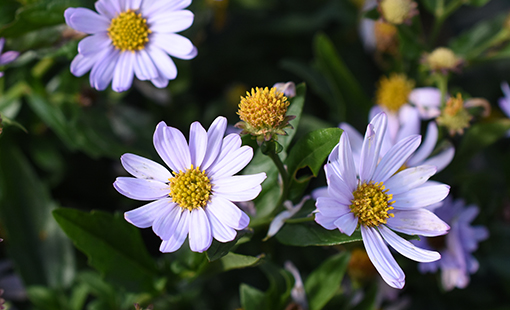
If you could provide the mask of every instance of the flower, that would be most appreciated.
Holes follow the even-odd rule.
[[[438,47],[433,51],[429,54],[424,55],[423,60],[425,64],[429,67],[431,71],[436,72],[441,72],[442,74],[446,74],[450,71],[458,71],[459,68],[463,61],[461,58],[457,57],[451,49],[443,47]]]
[[[266,177],[265,173],[233,176],[249,163],[253,156],[253,150],[248,146],[241,146],[241,137],[237,134],[231,134],[223,138],[226,129],[227,121],[225,117],[217,117],[207,132],[198,121],[191,124],[190,131],[189,145],[180,131],[161,122],[157,125],[154,135],[154,145],[158,154],[172,171],[153,161],[133,154],[124,154],[121,158],[122,165],[133,177],[118,177],[114,183],[115,190],[127,197],[138,200],[152,202],[125,213],[125,220],[140,228],[152,227],[154,233],[162,239],[160,252],[172,252],[178,250],[189,233],[189,245],[192,251],[203,252],[209,248],[213,238],[221,242],[232,241],[236,235],[236,230],[242,230],[249,225],[249,217],[232,202],[240,202],[254,199],[261,191],[261,183]]]
[[[413,135],[403,139],[391,148],[381,159],[379,155],[387,125],[386,113],[381,113],[374,117],[368,126],[363,143],[357,172],[347,132],[343,133],[338,144],[333,150],[325,167],[329,197],[319,197],[316,202],[316,213],[315,222],[329,230],[336,229],[350,236],[359,225],[364,246],[374,266],[386,283],[395,288],[402,288],[405,283],[405,275],[390,253],[385,241],[401,254],[411,259],[421,262],[437,261],[441,256],[437,252],[421,249],[399,236],[394,231],[412,235],[435,236],[446,234],[450,227],[425,207],[443,200],[449,194],[449,186],[441,183],[425,184],[427,180],[437,172],[434,166],[420,166],[406,169],[396,173],[420,144],[421,136]]]
[[[458,93],[456,97],[451,97],[447,102],[445,107],[441,111],[441,115],[436,118],[438,125],[442,126],[448,129],[451,136],[453,136],[456,134],[462,135],[467,127],[468,128],[473,117],[466,108],[464,101],[460,93]]]
[[[416,88],[411,91],[408,98],[409,102],[418,109],[421,118],[425,120],[435,118],[440,115],[441,96],[441,92],[438,88],[432,87],[419,87],[421,88]]]
[[[239,109],[237,113],[242,121],[237,123],[235,126],[242,129],[242,134],[250,134],[256,137],[260,145],[263,141],[277,140],[277,135],[288,135],[283,129],[292,127],[288,122],[296,117],[294,116],[286,116],[287,109],[290,104],[285,95],[274,87],[270,89],[268,87],[264,88],[252,88],[251,92],[246,92],[246,96],[241,98],[239,105]]]
[[[501,85],[501,89],[505,97],[499,98],[498,103],[501,110],[505,113],[507,117],[510,117],[510,88],[507,82],[502,82]]]
[[[305,290],[303,282],[301,277],[299,271],[291,261],[286,261],[284,265],[285,270],[290,272],[294,278],[294,285],[291,291],[291,298],[295,304],[295,308],[291,306],[285,309],[309,309]]]
[[[0,38],[0,66],[2,66],[12,62],[13,61],[19,56],[19,52],[14,51],[10,51],[3,53],[2,53],[5,42],[5,40],[4,38]],[[3,75],[3,72],[0,71],[0,77],[4,76]]]
[[[398,25],[405,23],[410,24],[412,17],[418,14],[417,5],[415,1],[409,0],[379,0],[379,4],[378,9],[381,14],[384,20],[388,22],[393,24]]]
[[[134,74],[139,80],[149,80],[158,88],[166,87],[169,80],[176,79],[177,69],[169,55],[183,59],[190,59],[196,57],[197,51],[189,39],[175,33],[189,28],[193,22],[194,16],[192,12],[183,9],[191,4],[191,0],[173,0],[165,1],[133,0],[129,1],[117,0],[100,0],[95,3],[95,7],[98,13],[85,8],[68,8],[64,13],[66,22],[71,28],[91,35],[80,41],[78,48],[78,54],[71,63],[71,72],[76,76],[81,76],[90,70],[90,85],[97,90],[104,90],[112,81],[112,89],[118,92],[127,91],[131,86]]]
[[[479,211],[478,205],[470,205],[466,206],[464,201],[461,199],[454,200],[449,197],[444,202],[442,206],[434,210],[437,215],[452,227],[448,235],[434,238],[425,238],[419,241],[412,242],[425,248],[439,251],[441,254],[441,259],[435,262],[423,263],[419,263],[419,269],[422,273],[431,272],[435,272],[441,268],[441,274],[442,284],[445,290],[451,290],[456,287],[459,288],[464,288],[469,284],[470,276],[478,270],[478,261],[470,254],[477,249],[479,242],[487,239],[489,234],[487,229],[482,226],[472,226],[471,223],[477,215]]]

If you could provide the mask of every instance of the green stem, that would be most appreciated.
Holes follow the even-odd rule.
[[[266,154],[270,157],[275,164],[281,176],[282,181],[281,192],[280,197],[274,209],[271,214],[271,217],[275,215],[280,209],[280,208],[287,199],[289,190],[290,182],[290,177],[283,163],[278,155],[275,151],[276,150],[276,146],[270,151]],[[274,141],[269,143],[275,143]]]
[[[429,40],[429,45],[431,49],[434,45],[440,30],[445,20],[464,3],[464,0],[458,0],[450,2],[446,8],[444,5],[444,0],[438,0],[438,2],[435,13],[435,19]]]
[[[437,77],[437,84],[439,89],[441,93],[441,107],[442,109],[445,105],[447,90],[448,86],[448,75],[443,74],[439,73],[436,73]]]
[[[306,217],[292,219],[288,219],[284,222],[287,223],[288,223],[292,224],[305,222],[314,221],[315,217],[314,215]]]

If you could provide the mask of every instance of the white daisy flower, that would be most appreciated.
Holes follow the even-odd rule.
[[[191,251],[202,252],[209,248],[213,238],[221,242],[228,242],[234,240],[237,230],[247,228],[250,218],[233,203],[253,200],[261,191],[261,184],[266,177],[265,173],[233,176],[244,168],[253,158],[253,149],[248,146],[241,146],[241,137],[237,134],[230,134],[223,138],[228,121],[223,117],[217,117],[207,132],[198,121],[191,124],[188,144],[184,136],[178,129],[168,126],[163,122],[159,123],[154,134],[154,145],[157,152],[172,172],[154,161],[132,154],[124,154],[121,158],[122,165],[133,177],[118,177],[114,183],[115,190],[127,197],[138,200],[152,202],[125,213],[125,220],[140,228],[152,227],[153,231],[162,239],[160,252],[173,252],[180,248],[188,235]]]
[[[421,262],[437,261],[441,256],[437,252],[420,249],[398,235],[394,231],[412,235],[435,236],[446,234],[450,227],[425,207],[443,200],[449,194],[449,186],[437,182],[424,184],[437,170],[432,166],[420,166],[406,169],[396,173],[420,144],[422,138],[418,135],[410,136],[401,140],[380,159],[380,152],[387,124],[386,114],[380,113],[369,124],[364,138],[357,171],[347,131],[343,133],[338,144],[329,156],[329,161],[325,168],[328,186],[328,196],[317,198],[316,222],[325,228],[331,230],[336,229],[348,235],[352,235],[356,228],[360,227],[364,245],[370,259],[384,280],[393,288],[402,288],[405,283],[405,275],[391,254],[385,242],[389,244],[397,251],[408,258]]]
[[[149,80],[158,88],[166,87],[169,80],[175,79],[177,75],[177,69],[170,56],[185,59],[195,58],[197,52],[190,40],[176,33],[189,28],[193,22],[194,16],[192,12],[183,9],[190,5],[191,0],[100,0],[95,3],[95,7],[98,13],[85,8],[68,8],[64,13],[66,22],[71,28],[91,35],[81,40],[78,46],[78,54],[71,63],[71,72],[76,76],[81,76],[90,70],[90,85],[97,90],[104,90],[112,81],[112,90],[119,92],[125,91],[131,87],[134,74],[140,80]]]

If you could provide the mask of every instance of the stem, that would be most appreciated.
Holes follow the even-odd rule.
[[[463,4],[464,0],[459,0],[451,2],[445,9],[444,4],[444,0],[438,0],[438,4],[435,13],[435,17],[436,17],[431,34],[429,38],[429,46],[432,48],[436,40],[440,30],[445,20],[456,10]]]
[[[448,75],[443,74],[439,73],[436,73],[437,77],[437,81],[438,87],[441,93],[441,108],[444,108],[445,104],[446,95],[447,91],[448,79]]]
[[[271,214],[272,217],[277,213],[287,198],[289,190],[290,181],[290,177],[283,163],[278,155],[275,151],[277,146],[273,145],[275,147],[266,154],[272,159],[276,166],[281,176],[282,182],[282,188],[280,197],[274,209]],[[276,142],[269,142],[274,144]]]
[[[312,216],[302,217],[303,218],[288,219],[284,222],[287,223],[291,223],[291,224],[295,223],[299,223],[312,221],[316,218],[315,217],[313,214]]]

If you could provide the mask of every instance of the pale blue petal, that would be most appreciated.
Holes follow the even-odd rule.
[[[238,202],[247,201],[252,200],[257,197],[261,190],[261,184],[266,178],[266,173],[260,173],[259,174],[249,175],[243,175],[227,177],[219,179],[214,181],[213,191],[213,195],[219,195],[231,201]]]
[[[113,19],[115,16],[121,12],[116,10],[119,8],[116,8],[115,4],[114,6],[111,1],[105,0],[98,0],[100,1],[96,1],[95,6],[96,10],[102,15],[108,18],[109,19]]]
[[[125,9],[126,11],[130,9],[136,11],[140,9],[142,0],[124,0],[125,2]]]
[[[406,192],[412,189],[422,185],[433,175],[436,173],[436,168],[432,166],[426,166],[422,165],[422,166],[415,167],[406,169],[396,174],[384,182],[385,188],[389,190],[391,194],[396,195]]]
[[[202,163],[204,158],[206,154],[208,141],[207,132],[199,122],[193,122],[190,127],[189,146],[190,153],[191,159],[191,164],[195,167],[202,167]]]
[[[106,32],[110,25],[110,21],[107,17],[102,16],[91,10],[84,8],[68,8],[64,13],[65,19],[67,24],[72,28],[78,31],[83,32],[89,34],[93,34],[99,32]]]
[[[412,167],[421,164],[432,152],[437,142],[438,134],[438,130],[437,126],[434,122],[430,122],[428,126],[426,135],[425,139],[421,145],[413,155],[408,159],[407,165]]]
[[[184,242],[187,236],[189,231],[189,226],[190,212],[186,209],[182,211],[180,219],[178,224],[175,230],[173,235],[167,240],[163,240],[163,241],[160,247],[160,251],[164,253],[174,252],[180,248]]]
[[[339,177],[332,169],[327,169],[326,176],[327,174],[328,192],[328,196],[336,199],[341,203],[346,205],[350,205],[352,200],[354,199],[353,193],[355,189],[349,189],[345,181]],[[327,166],[329,167],[333,164],[329,164]]]
[[[16,59],[19,55],[19,52],[15,51],[8,51],[0,55],[0,65],[4,65],[10,63]]]
[[[172,170],[176,172],[185,170],[191,167],[191,162],[189,148],[183,134],[175,128],[167,126],[164,122],[160,122],[157,126],[154,136],[154,145],[159,155]]]
[[[332,163],[333,169],[337,171],[346,184],[349,191],[350,192],[354,191],[357,186],[357,176],[356,169],[353,158],[352,151],[349,139],[348,134],[344,132],[341,137],[339,143],[338,154],[338,158],[337,165],[334,160]]]
[[[124,213],[124,217],[126,221],[139,228],[147,228],[153,225],[154,221],[164,215],[168,209],[173,203],[172,203],[170,198],[161,198],[163,199],[156,200],[140,207]]]
[[[349,236],[353,235],[352,234],[355,230],[358,224],[358,218],[351,212],[349,212],[339,217],[334,223],[334,224],[340,231],[341,232]]]
[[[208,169],[216,160],[218,156],[223,150],[222,144],[224,144],[223,139],[227,126],[227,119],[222,116],[218,116],[213,122],[210,126],[207,132],[208,139],[207,150],[203,163],[201,168],[204,170]],[[240,145],[240,137],[238,134],[238,140]],[[225,151],[228,151],[233,152],[229,149]]]
[[[191,0],[172,0],[168,1],[152,0],[146,0],[142,2],[142,10],[146,16],[161,13],[159,12],[165,13],[168,11],[174,11],[181,10],[187,7],[191,4]]]
[[[134,71],[136,75],[139,80],[151,80],[159,77],[159,73],[152,60],[146,50],[142,49],[134,53],[136,54],[134,65]],[[163,79],[167,82],[169,80]]]
[[[172,56],[180,58],[185,57],[191,53],[195,49],[192,43],[189,39],[177,34],[171,33],[154,33],[151,37],[153,44],[160,48],[164,51]]]
[[[175,79],[177,75],[177,69],[174,62],[172,60],[165,52],[158,47],[149,43],[146,47],[146,50],[159,72],[161,77],[171,80]]]
[[[450,190],[450,186],[443,184],[441,185],[434,185],[432,186],[424,185],[399,194],[394,194],[392,199],[396,202],[392,206],[397,210],[410,210],[425,207],[436,203],[441,201],[448,196]],[[391,188],[389,192],[389,194],[392,194]]]
[[[431,251],[427,250],[416,247],[415,245],[399,236],[395,233],[383,225],[380,225],[378,228],[380,233],[386,242],[402,255],[406,257],[415,261],[422,262],[430,262],[440,260],[441,256],[437,251]]]
[[[361,225],[361,231],[364,245],[370,260],[385,282],[393,288],[402,289],[405,283],[405,276],[402,270],[392,256],[388,248],[379,234],[374,228],[369,228]]]
[[[268,239],[275,235],[283,226],[286,220],[292,217],[293,215],[294,214],[287,210],[280,213],[276,216],[274,218],[271,222],[266,236],[264,240]]]
[[[127,177],[118,177],[113,185],[118,192],[127,197],[133,199],[137,200],[146,201],[154,200],[162,198],[167,197],[170,191],[168,185],[162,182],[154,180],[139,179],[135,178]]]
[[[152,228],[155,234],[163,240],[167,240],[174,234],[179,222],[182,213],[182,209],[176,203],[170,203],[167,208],[163,215],[156,219],[153,223]]]
[[[191,211],[191,215],[189,227],[189,244],[192,251],[201,253],[207,250],[211,246],[212,242],[212,235],[210,223],[208,218],[205,212],[202,208],[196,208]]]
[[[394,173],[399,170],[408,158],[416,149],[420,144],[421,140],[421,136],[417,135],[413,135],[406,138],[400,141],[395,145],[386,153],[377,166],[375,170],[374,174],[372,178],[375,182],[384,182],[388,180]]]
[[[237,173],[245,167],[251,160],[253,156],[253,149],[248,146],[243,146],[235,151],[224,156],[220,155],[217,160],[214,164],[210,166],[208,173],[213,180],[219,179],[227,176],[231,176]]]
[[[79,54],[78,53],[71,63],[70,70],[72,74],[78,77],[82,76],[91,69],[94,64],[100,60],[103,55],[101,54],[96,54],[90,57],[84,57],[83,55]]]
[[[111,40],[106,32],[102,32],[87,37],[81,40],[78,45],[78,52],[86,57],[91,57],[97,54],[101,54],[107,47],[111,45]]]
[[[418,209],[414,210],[392,210],[394,217],[387,218],[387,226],[393,230],[411,235],[419,235],[428,237],[432,237],[446,234],[450,228],[448,224],[447,224],[430,211],[425,209]]]
[[[315,213],[315,219],[316,223],[317,223],[326,229],[330,230],[337,229],[336,225],[334,223],[337,219],[337,217],[329,217],[325,216],[319,212],[317,213]]]
[[[360,165],[359,167],[360,171],[359,175],[362,182],[367,182],[372,180],[372,177],[379,159],[379,155],[387,125],[387,117],[385,113],[380,113],[373,118],[371,122],[367,127],[363,143],[361,154]]]
[[[153,84],[155,87],[160,88],[164,88],[168,86],[169,82],[169,80],[163,77],[159,76],[159,70],[158,73],[158,77],[150,80]]]
[[[124,51],[126,52],[121,52],[116,66],[114,72],[112,84],[112,89],[117,92],[122,92],[127,90],[131,87],[133,80],[134,75],[134,71],[135,53],[128,51]]]
[[[163,166],[153,161],[140,156],[133,154],[127,153],[121,156],[121,162],[126,171],[132,175],[137,178],[146,179],[153,179],[165,183],[172,177],[171,173]]]
[[[445,149],[443,150],[438,154],[426,160],[421,164],[426,165],[436,166],[438,172],[441,171],[449,165],[453,158],[455,154],[455,148],[451,145]]]
[[[235,239],[237,232],[232,228],[226,225],[225,225],[219,220],[216,217],[208,208],[205,208],[205,211],[210,222],[211,226],[212,234],[213,238],[221,242],[229,242]]]
[[[329,197],[328,188],[329,187],[325,186],[323,187],[317,188],[312,191],[311,195],[314,200],[318,199],[320,197]]]
[[[174,33],[182,31],[188,29],[193,23],[194,18],[194,14],[190,11],[186,10],[178,10],[180,11],[166,12],[162,12],[159,14],[152,14],[147,18],[147,22],[150,26],[151,31],[155,32],[164,33]]]
[[[90,75],[90,83],[92,87],[98,90],[104,90],[109,85],[113,78],[114,71],[118,61],[119,55],[119,51],[112,47],[108,47],[105,51],[103,56],[92,68]]]
[[[325,216],[330,217],[339,217],[347,213],[351,212],[349,205],[343,204],[334,198],[324,197],[319,197],[316,202],[316,206],[318,211]]]
[[[237,230],[241,230],[247,227],[250,221],[249,217],[234,204],[228,200],[220,196],[213,196],[210,202],[206,207],[215,215],[217,219],[227,226]]]

